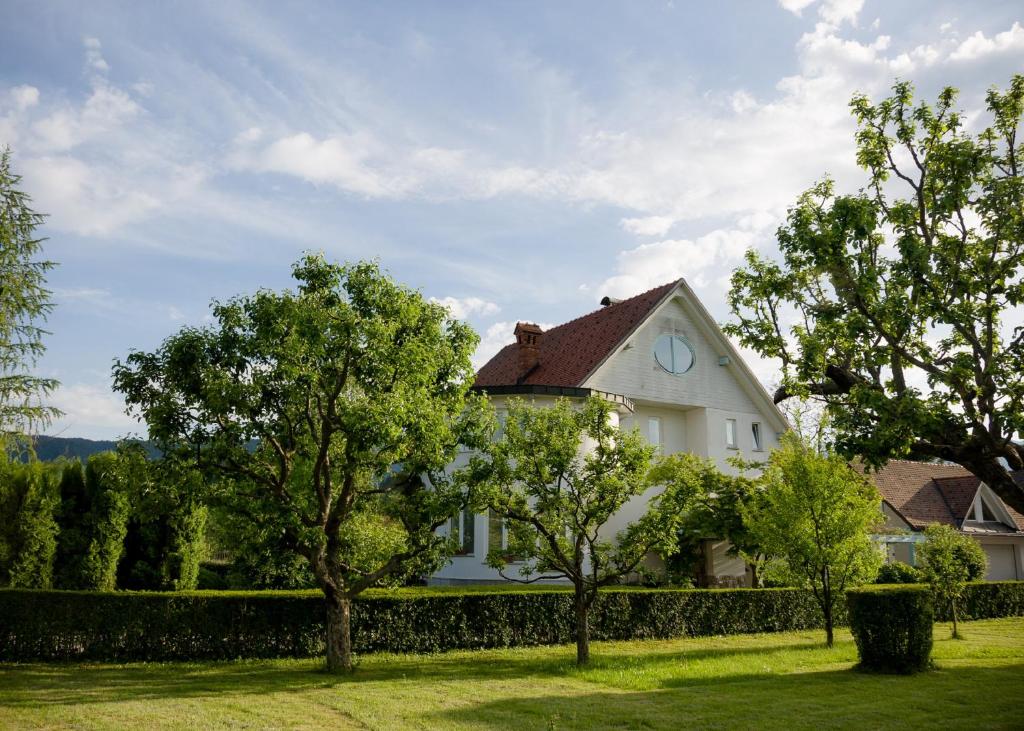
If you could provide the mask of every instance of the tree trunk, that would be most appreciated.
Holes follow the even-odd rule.
[[[353,668],[350,619],[351,599],[342,595],[327,598],[326,652],[328,672],[351,672]]]
[[[952,635],[953,639],[961,639],[961,636],[958,630],[958,622],[956,601],[955,597],[951,599],[951,610],[953,630]]]
[[[825,623],[826,635],[826,644],[828,648],[832,648],[834,644],[833,600],[830,581],[830,574],[827,565],[822,572],[823,585],[822,588],[823,611]]]
[[[589,604],[581,591],[577,588],[576,595],[576,634],[577,656],[577,665],[581,666],[585,665],[589,662],[590,656],[589,619]]]

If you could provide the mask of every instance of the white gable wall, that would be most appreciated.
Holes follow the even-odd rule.
[[[645,434],[649,416],[661,416],[665,454],[682,451],[713,458],[723,469],[730,469],[725,459],[738,454],[749,460],[765,459],[769,450],[778,444],[780,417],[760,408],[750,393],[757,385],[743,386],[746,376],[730,351],[722,347],[697,309],[690,304],[681,292],[664,304],[614,353],[607,359],[583,386],[630,397],[638,404],[634,421]],[[695,362],[690,370],[680,375],[668,373],[657,363],[653,355],[655,342],[661,334],[679,334],[689,341],[695,352]],[[736,419],[737,449],[730,449],[726,443],[726,419]],[[755,421],[761,424],[762,452],[753,451],[752,425]],[[719,358],[727,355],[731,361],[726,365],[719,365]]]

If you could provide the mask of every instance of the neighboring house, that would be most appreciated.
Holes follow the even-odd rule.
[[[593,393],[615,404],[614,418],[623,429],[637,428],[663,454],[688,452],[714,459],[723,470],[732,470],[725,460],[734,454],[756,461],[778,444],[778,435],[789,427],[772,400],[684,280],[680,279],[621,302],[605,297],[601,309],[546,331],[533,324],[519,323],[515,330],[516,343],[507,345],[479,370],[474,387],[488,394],[501,421],[507,398],[517,396],[539,406],[549,406],[559,397],[581,400]],[[483,563],[491,546],[507,541],[503,521],[491,515],[474,515],[467,512],[452,521],[447,530],[462,544],[461,552],[431,578],[436,583],[501,581],[500,575]],[[743,561],[726,555],[728,544],[722,541],[709,546],[706,572],[714,583],[741,583],[747,571]],[[611,537],[642,513],[654,489],[631,502],[605,527]]]
[[[924,541],[922,531],[931,523],[946,523],[978,541],[988,556],[989,568],[986,578],[991,580],[1024,579],[1024,516],[1008,506],[986,485],[964,468],[954,465],[893,460],[878,472],[869,475],[879,490],[883,499],[883,512],[886,516],[885,533],[878,535],[877,540],[886,545],[888,560],[916,565],[915,545]],[[1017,473],[1018,482],[1024,483],[1024,473]]]

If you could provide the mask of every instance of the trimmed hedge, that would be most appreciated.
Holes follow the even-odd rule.
[[[919,585],[882,585],[851,590],[846,595],[851,631],[858,649],[861,668],[869,671],[907,674],[921,671],[929,667],[933,642],[934,598],[928,587]]]
[[[323,653],[324,600],[318,591],[260,592],[76,592],[0,589],[0,661],[62,660],[188,660],[317,656]],[[353,603],[352,620],[353,644],[356,651],[418,652],[567,643],[575,638],[571,592],[554,588],[525,590],[495,587],[460,590],[434,588],[368,592]],[[786,589],[657,590],[613,589],[602,592],[591,613],[592,639],[640,639],[813,629],[824,626],[818,606],[809,590]],[[965,614],[976,618],[1024,613],[1024,581],[970,586],[964,599]],[[846,623],[845,603],[836,612],[837,625]]]

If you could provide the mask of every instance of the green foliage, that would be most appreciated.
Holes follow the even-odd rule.
[[[484,401],[467,394],[474,378],[470,358],[478,339],[467,325],[450,319],[445,309],[391,280],[373,264],[337,265],[311,254],[293,266],[297,290],[263,291],[213,305],[213,326],[183,329],[151,353],[134,352],[114,367],[114,380],[130,407],[147,421],[151,438],[166,451],[194,460],[211,478],[215,503],[265,527],[268,536],[307,560],[331,612],[327,662],[331,669],[351,669],[347,626],[352,598],[378,583],[431,571],[447,558],[450,543],[435,531],[465,503],[463,486],[445,471],[462,443],[471,446],[485,435]]]
[[[559,399],[550,409],[527,406],[522,400],[510,399],[503,436],[471,461],[478,483],[474,500],[507,520],[507,544],[489,546],[487,562],[505,577],[526,582],[559,578],[569,579],[575,588],[578,664],[587,663],[589,651],[588,628],[589,609],[600,587],[619,582],[634,571],[651,551],[665,552],[672,547],[678,512],[660,512],[661,497],[652,498],[648,512],[613,536],[604,527],[626,503],[649,490],[648,474],[653,450],[636,432],[621,432],[613,422],[612,405],[598,397],[591,397],[578,407],[567,399]],[[511,556],[521,561],[514,575],[505,574]]]
[[[0,586],[35,588],[48,588],[52,586],[53,568],[56,551],[57,525],[54,514],[59,501],[59,484],[61,473],[60,468],[35,461],[25,463],[8,460],[5,453],[0,452]]]
[[[206,486],[202,474],[186,461],[170,457],[151,461],[140,444],[125,444],[119,450],[111,477],[121,480],[130,491],[132,511],[124,542],[124,555],[118,567],[118,586],[125,589],[170,590],[187,590],[196,588],[200,563],[205,557],[205,536],[207,509],[203,501]]]
[[[953,626],[953,637],[959,637],[958,624],[958,603],[969,581],[979,575],[983,576],[987,568],[987,557],[978,542],[947,525],[935,523],[925,529],[926,542],[919,548],[922,573],[931,586],[941,606],[948,607]]]
[[[95,660],[101,661],[186,660],[313,656],[323,653],[325,612],[320,591],[250,592],[229,591],[173,593],[29,591],[0,589],[0,661]],[[572,590],[553,588],[485,587],[369,590],[352,603],[352,643],[358,652],[422,652],[569,643],[575,637]],[[820,607],[810,590],[793,589],[656,590],[613,588],[601,590],[592,610],[593,638],[631,640],[815,629],[824,626]],[[970,583],[963,597],[963,615],[976,619],[1024,615],[1024,582]],[[836,607],[836,623],[846,624],[846,601],[841,597]]]
[[[652,484],[665,486],[661,515],[668,515],[677,522],[677,544],[665,558],[675,581],[700,576],[700,569],[694,570],[694,565],[701,562],[703,542],[710,539],[728,540],[731,545],[730,552],[743,556],[755,569],[763,563],[765,556],[749,530],[743,516],[755,493],[756,481],[744,475],[727,475],[711,460],[687,453],[678,453],[659,459],[652,469],[649,478]]]
[[[55,567],[54,585],[59,588],[113,590],[117,582],[117,567],[122,556],[130,509],[129,488],[119,476],[119,455],[113,452],[105,452],[90,457],[84,470],[78,459],[63,463],[60,486],[60,504],[58,511],[57,557]]]
[[[923,573],[918,569],[903,562],[895,561],[890,563],[886,563],[881,566],[875,579],[875,584],[908,584],[923,583],[925,580]]]
[[[881,500],[875,487],[862,476],[852,470],[841,457],[817,452],[794,432],[787,432],[765,466],[760,482],[761,490],[748,511],[747,521],[751,535],[767,554],[776,557],[796,585],[811,588],[824,614],[828,645],[832,645],[833,613],[836,602],[846,588],[873,579],[883,558],[868,534],[882,522]]]
[[[1009,504],[1024,512],[1024,492],[1009,473],[1024,468],[1024,446],[1013,437],[1024,432],[1024,335],[1016,310],[1024,301],[1024,135],[1017,134],[1024,107],[1024,75],[1017,74],[1005,92],[992,88],[986,96],[991,125],[973,135],[955,106],[956,90],[945,88],[934,106],[914,102],[912,85],[899,81],[891,96],[876,103],[855,96],[850,105],[857,124],[857,161],[868,174],[867,186],[854,195],[841,195],[827,178],[800,197],[777,233],[782,261],[771,261],[749,251],[745,266],[734,273],[729,299],[735,320],[724,329],[763,356],[781,360],[784,380],[775,400],[809,395],[825,401],[839,452],[877,466],[894,457],[956,461],[982,479]]]
[[[44,351],[42,338],[46,333],[40,326],[52,309],[51,294],[45,287],[45,275],[54,266],[53,262],[39,259],[43,240],[37,236],[36,229],[43,223],[44,217],[30,209],[31,198],[18,188],[22,178],[10,170],[10,150],[5,148],[0,151],[0,437],[3,449],[16,446],[9,441],[10,437],[29,434],[34,428],[46,426],[60,411],[42,402],[58,385],[56,380],[31,375],[30,371]]]
[[[858,650],[861,669],[877,672],[910,674],[929,668],[933,639],[934,606],[931,594],[924,586],[875,586],[851,590],[846,595],[850,625]]]
[[[35,592],[0,590],[0,615],[8,619],[0,628],[0,660],[186,660],[317,655],[324,651],[324,615],[322,597],[318,592],[232,592],[154,593]],[[575,638],[574,595],[565,590],[440,591],[428,590],[369,591],[352,604],[352,640],[357,651],[421,652],[566,643]],[[821,626],[820,613],[811,594],[797,590],[608,590],[600,592],[593,608],[593,632],[595,639],[643,639],[803,629]]]

